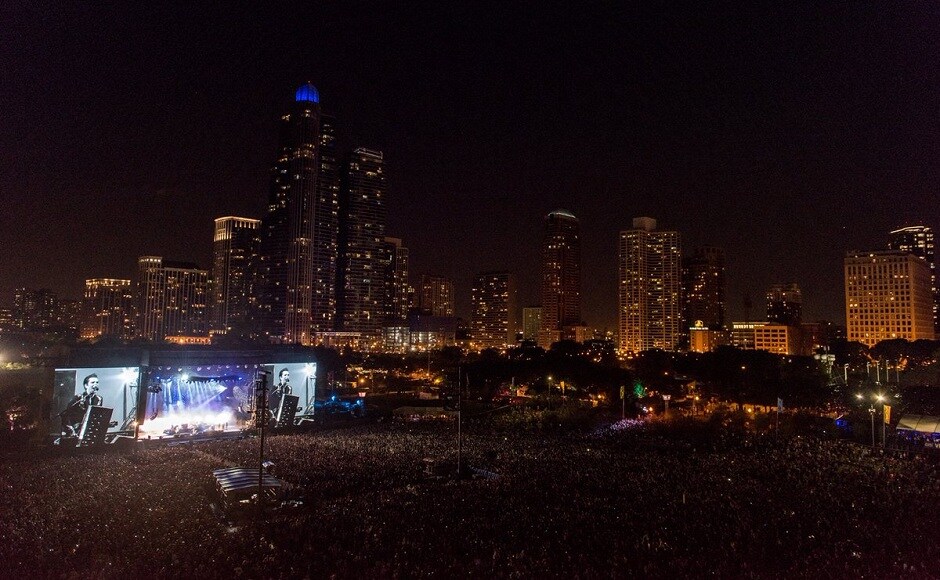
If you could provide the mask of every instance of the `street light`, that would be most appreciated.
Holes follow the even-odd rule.
[[[872,447],[874,450],[875,444],[874,421],[874,416],[876,411],[873,405],[869,408],[869,412],[871,417],[871,431]]]

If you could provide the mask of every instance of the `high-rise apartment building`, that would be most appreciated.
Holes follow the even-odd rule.
[[[564,327],[581,324],[581,270],[580,225],[578,220],[572,213],[562,210],[556,210],[546,216],[546,226],[542,249],[541,300],[541,318],[538,344],[546,349],[561,339]]]
[[[455,301],[453,281],[449,278],[439,276],[423,275],[421,279],[419,301],[420,309],[429,313],[433,316],[444,317],[450,317],[454,316]]]
[[[681,329],[681,249],[679,233],[674,231],[657,231],[656,219],[645,217],[633,219],[633,229],[620,232],[619,249],[619,346],[621,351],[638,352],[651,349],[674,350],[680,339]]]
[[[722,329],[725,322],[725,254],[722,248],[711,246],[695,247],[691,255],[683,258],[683,333],[700,322],[702,327],[714,330]]]
[[[406,320],[410,306],[409,264],[409,256],[408,249],[402,245],[402,239],[385,236],[383,246],[385,293],[383,305],[384,325],[394,324]]]
[[[73,330],[77,333],[79,332],[81,325],[82,301],[71,299],[59,299],[56,326],[69,330]]]
[[[211,318],[210,329],[213,334],[231,334],[239,336],[250,336],[256,332],[253,322],[257,309],[256,286],[258,282],[257,271],[260,247],[260,220],[240,217],[228,216],[214,219],[215,227],[213,246],[213,267],[211,281]]]
[[[316,190],[317,196],[314,212],[313,278],[313,289],[311,301],[311,311],[312,329],[315,341],[319,342],[318,335],[333,331],[335,325],[337,292],[336,283],[338,259],[339,209],[341,165],[335,137],[335,119],[328,115],[321,115],[321,140],[319,173]]]
[[[141,256],[138,261],[138,275],[137,290],[138,312],[137,335],[150,340],[162,340],[169,336],[204,336],[208,335],[207,310],[208,286],[208,271],[200,269],[193,263],[164,261],[160,256]]]
[[[798,326],[802,320],[802,292],[796,283],[790,284],[779,284],[771,286],[766,293],[767,321],[772,324],[777,324],[791,326]]]
[[[340,209],[339,261],[337,284],[337,330],[358,333],[364,338],[379,338],[384,319],[385,285],[383,250],[386,221],[386,181],[383,152],[358,147],[351,155],[343,173]]]
[[[516,293],[512,277],[507,271],[481,273],[476,277],[471,295],[471,342],[474,349],[501,348],[515,344],[516,322],[515,302]]]
[[[933,300],[930,269],[926,259],[905,251],[877,251],[873,252],[849,252],[844,261],[847,337],[848,341],[856,341],[872,346],[881,341],[900,338],[910,341],[935,338],[933,322]]]
[[[522,322],[523,340],[532,341],[537,341],[541,323],[541,307],[527,307],[522,309]]]
[[[11,308],[0,307],[0,332],[9,332],[16,329],[13,309]]]
[[[297,90],[290,111],[282,117],[279,151],[272,173],[272,183],[267,211],[262,224],[261,251],[261,288],[259,310],[262,332],[275,342],[311,344],[314,318],[313,305],[315,275],[320,271],[315,263],[316,252],[325,249],[315,245],[319,217],[337,209],[332,204],[320,204],[322,190],[317,188],[320,169],[321,124],[319,95],[313,84],[307,83]]]
[[[938,314],[940,307],[940,289],[937,284],[934,234],[931,228],[923,225],[917,225],[901,228],[890,233],[889,249],[897,251],[906,251],[925,259],[930,267],[931,275],[931,289],[933,296],[933,313],[935,334],[940,334],[940,318]]]
[[[17,288],[14,293],[13,315],[14,319],[14,325],[18,330],[34,331],[56,327],[59,316],[59,301],[56,293],[47,289],[39,289]]]
[[[126,339],[132,338],[135,332],[136,312],[133,288],[131,280],[125,279],[96,278],[86,279],[82,305],[80,337],[84,339],[92,339],[104,336]]]

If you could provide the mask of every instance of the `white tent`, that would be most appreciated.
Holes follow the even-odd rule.
[[[931,436],[935,436],[940,434],[940,417],[927,415],[909,415],[902,416],[897,425],[896,429],[899,431],[908,431],[910,435],[917,434]]]

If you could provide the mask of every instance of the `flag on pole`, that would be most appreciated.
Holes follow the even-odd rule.
[[[777,412],[783,412],[784,407],[783,404],[783,399],[778,397],[777,402]]]
[[[626,386],[622,385],[620,387],[620,399],[623,400],[625,399],[625,387]]]
[[[884,405],[884,422],[885,426],[890,424],[891,406],[887,405]]]

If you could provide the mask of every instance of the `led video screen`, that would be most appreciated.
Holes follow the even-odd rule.
[[[93,406],[112,409],[108,433],[133,430],[136,415],[140,380],[138,367],[113,367],[109,368],[88,368],[56,369],[52,404],[53,426],[64,437],[74,437],[78,435],[88,407]]]
[[[141,429],[141,436],[173,436],[196,435],[204,433],[239,430],[249,425],[252,420],[254,407],[254,382],[258,369],[253,365],[210,365],[185,367],[150,367],[145,394],[145,411]]]
[[[316,394],[316,363],[272,363],[264,366],[269,373],[269,408],[275,408],[280,397],[285,394],[299,397],[299,405],[297,416],[312,415],[314,411],[314,402]]]

